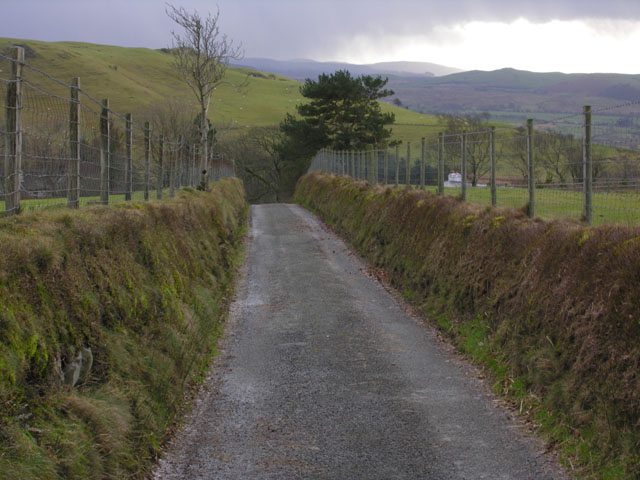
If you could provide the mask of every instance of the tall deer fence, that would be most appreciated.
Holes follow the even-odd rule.
[[[105,204],[122,201],[160,199],[165,195],[172,196],[183,186],[199,186],[204,169],[210,181],[235,175],[233,163],[213,154],[203,160],[199,154],[199,138],[197,134],[179,137],[153,132],[150,121],[139,124],[131,113],[121,114],[112,110],[107,99],[98,101],[81,88],[80,77],[67,84],[25,63],[23,48],[13,47],[10,55],[0,54],[0,154],[4,154],[4,163],[0,165],[0,190],[1,196],[0,213],[9,214],[28,209],[62,205],[74,208],[93,203]]]
[[[325,149],[316,154],[309,171],[321,171],[389,185],[420,188],[443,194],[457,195],[469,202],[494,206],[523,208],[530,217],[539,216],[549,218],[568,217],[580,219],[590,224],[608,222],[640,223],[640,132],[638,128],[638,101],[595,110],[585,105],[583,112],[551,121],[529,121],[524,125],[465,132],[450,132],[389,148],[340,151]]]

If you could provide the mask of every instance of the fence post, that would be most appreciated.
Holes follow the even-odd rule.
[[[127,113],[125,117],[126,123],[125,127],[126,147],[125,179],[126,184],[125,197],[125,201],[132,201],[133,185],[133,173],[132,150],[133,139],[132,130],[132,113]]]
[[[398,188],[399,186],[399,178],[400,158],[400,150],[399,145],[396,145],[395,154],[395,187]]]
[[[496,208],[497,205],[497,198],[496,175],[495,152],[495,127],[491,126],[489,134],[490,148],[490,178],[491,200],[491,205]]]
[[[406,186],[410,186],[411,184],[411,177],[410,179],[411,171],[411,155],[410,142],[408,142],[407,145],[407,153],[405,165],[406,181]]]
[[[584,221],[591,225],[593,221],[593,176],[592,153],[592,111],[591,106],[584,106],[584,131],[583,154],[583,197],[584,202],[583,209],[583,215]]]
[[[389,155],[388,148],[385,148],[384,153],[384,184],[387,185],[388,183],[388,163]]]
[[[150,122],[146,121],[144,125],[144,159],[145,163],[144,178],[144,200],[147,201],[149,200],[150,181],[150,168],[151,146],[151,137]]]
[[[164,172],[164,135],[159,135],[159,141],[158,164],[156,184],[156,198],[161,201],[163,196]],[[206,172],[207,167],[205,163],[201,171]],[[203,177],[207,173],[202,173]]]
[[[364,153],[365,169],[366,175],[365,180],[370,183],[371,183],[372,175],[371,169],[372,165],[371,158],[371,148],[368,144],[365,148]]]
[[[425,188],[425,158],[426,154],[425,149],[426,148],[425,143],[425,139],[426,138],[422,137],[421,142],[421,146],[420,169],[420,187],[423,191]]]
[[[529,204],[529,217],[534,219],[535,213],[535,186],[534,169],[535,163],[534,134],[533,119],[527,119],[527,151],[528,173],[528,182]]]
[[[466,180],[467,176],[466,167],[466,131],[463,131],[461,137],[461,175],[462,179],[461,184],[461,196],[463,201],[466,201],[467,197],[466,193]]]
[[[374,183],[377,184],[379,183],[379,173],[380,153],[378,149],[374,146],[373,152],[372,153],[373,157],[374,169]]]
[[[79,208],[80,180],[80,109],[81,109],[79,93],[80,85],[80,78],[73,78],[70,90],[71,97],[70,102],[69,143],[70,147],[70,155],[68,169],[68,199],[67,206],[70,208]]]
[[[183,187],[184,181],[184,154],[185,148],[183,136],[179,136],[179,143],[178,147],[179,149],[179,165],[177,171],[178,171],[177,182],[177,188],[179,189]]]
[[[11,79],[7,87],[6,110],[6,121],[7,139],[5,147],[5,210],[14,213],[20,213],[20,179],[22,172],[22,158],[23,142],[22,119],[23,97],[23,86],[22,69],[24,62],[24,48],[15,46],[12,51],[11,74]]]
[[[439,132],[438,137],[438,193],[443,196],[444,193],[444,134]]]
[[[175,145],[172,141],[171,147],[168,153],[169,159],[168,163],[169,171],[169,176],[170,198],[175,197],[175,188],[176,154]],[[216,179],[214,173],[214,181]]]
[[[109,100],[105,98],[102,103],[102,107],[100,123],[101,137],[100,162],[101,171],[100,194],[100,202],[105,205],[109,203],[109,181],[111,164],[110,147],[110,121]]]
[[[356,151],[352,150],[350,152],[350,158],[351,174],[352,178],[355,178],[356,176],[355,163],[355,152]]]

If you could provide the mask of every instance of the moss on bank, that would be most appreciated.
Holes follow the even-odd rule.
[[[522,211],[474,207],[452,198],[411,189],[400,190],[371,185],[348,178],[313,174],[300,179],[295,200],[318,213],[375,264],[384,268],[395,285],[468,355],[491,371],[496,387],[548,437],[550,446],[563,450],[568,466],[575,468],[579,478],[640,478],[640,228],[608,224],[593,228],[573,222],[530,220]]]
[[[222,180],[206,193],[184,188],[175,200],[89,208],[71,212],[64,210],[30,213],[0,220],[0,450],[0,471],[5,479],[101,478],[142,478],[176,418],[188,387],[203,373],[215,348],[224,318],[235,264],[238,260],[247,211],[243,188],[239,180]],[[92,363],[89,375],[72,388],[60,380],[60,369],[64,370],[83,349],[91,349]]]

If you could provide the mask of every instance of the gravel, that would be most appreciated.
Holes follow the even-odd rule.
[[[439,340],[436,332],[418,319],[370,273],[369,266],[309,212],[297,206],[280,204],[252,206],[247,263],[236,293],[221,350],[193,410],[154,472],[155,479],[461,479],[560,479],[565,478],[540,441],[527,434],[522,424],[490,394],[477,372]]]

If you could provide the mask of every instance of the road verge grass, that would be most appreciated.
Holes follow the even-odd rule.
[[[549,448],[560,451],[567,465],[581,478],[640,478],[640,274],[640,227],[607,224],[591,228],[572,221],[528,219],[522,210],[485,208],[467,204],[455,198],[416,190],[385,188],[344,177],[310,174],[299,180],[295,200],[318,213],[374,264],[385,269],[393,284],[413,302],[426,318],[448,335],[461,351],[480,364],[492,378],[495,390],[504,395],[516,410],[526,415],[531,425],[547,437]]]
[[[30,212],[0,220],[0,343],[0,470],[3,479],[116,478],[143,478],[179,414],[187,391],[203,373],[216,349],[216,341],[222,329],[235,265],[239,262],[247,209],[241,181],[229,179],[214,184],[208,193],[187,188],[180,191],[176,199],[159,202],[135,202],[106,207]],[[84,369],[74,387],[60,375],[73,371],[74,362],[81,362]]]

